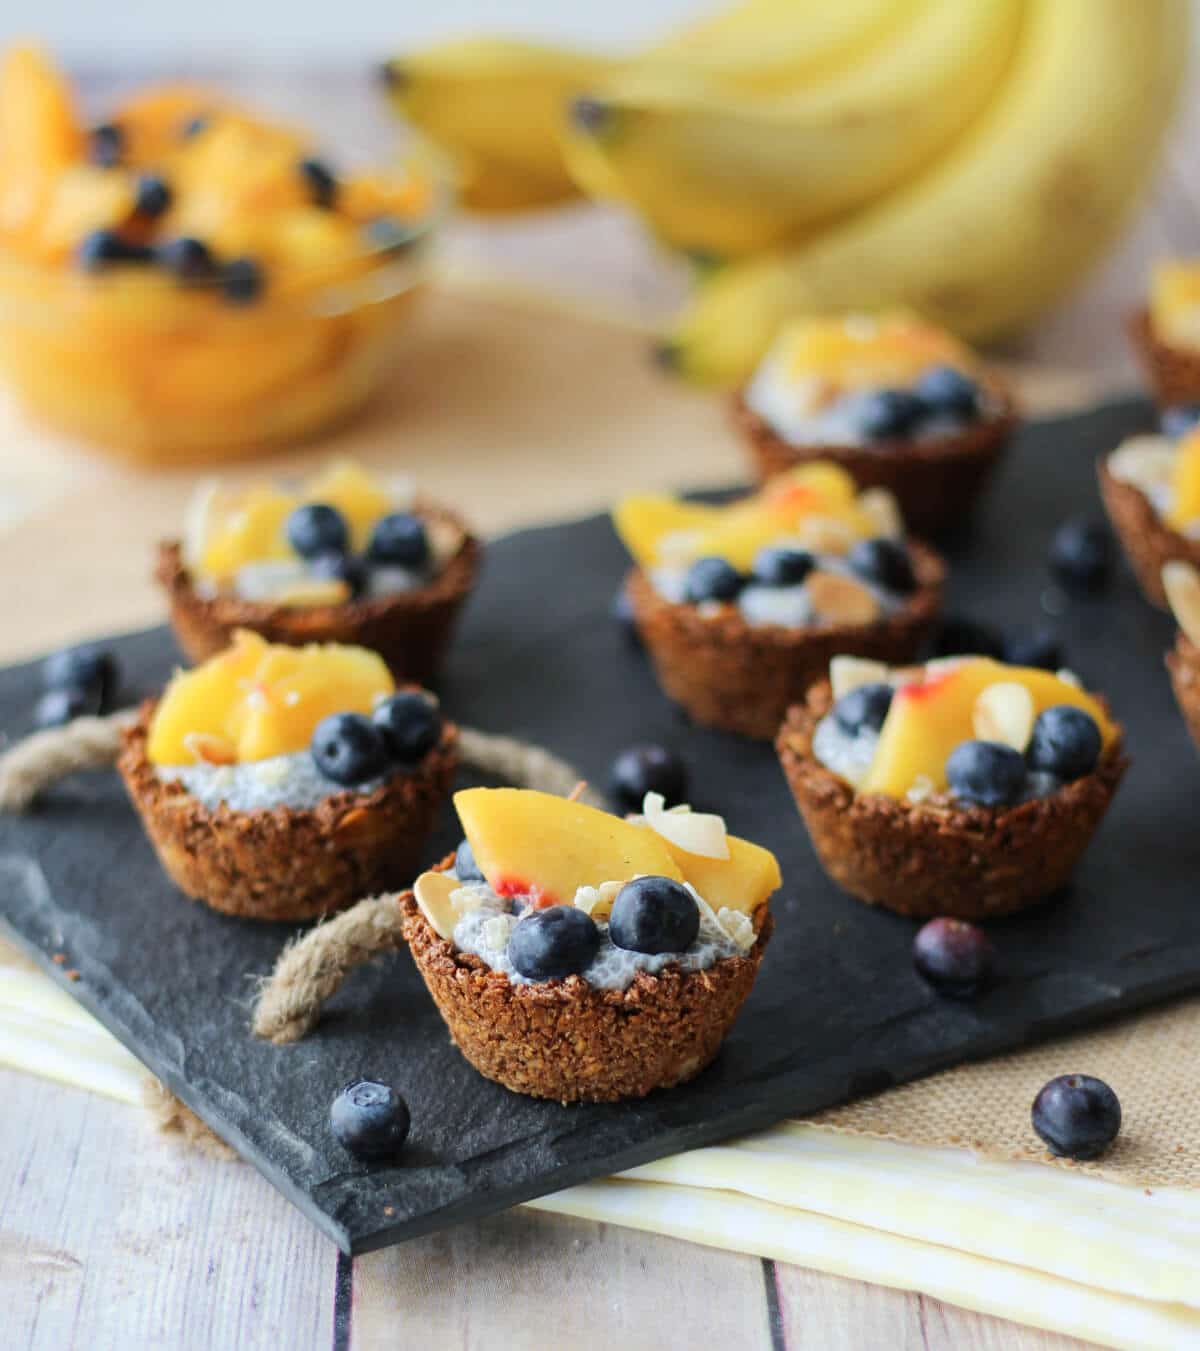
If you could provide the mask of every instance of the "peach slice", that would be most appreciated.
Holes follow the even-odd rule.
[[[454,803],[477,863],[492,889],[499,895],[532,895],[537,905],[571,904],[579,886],[598,887],[609,881],[626,881],[642,873],[684,880],[680,869],[664,841],[649,830],[590,806],[533,790],[475,788],[455,793]]]
[[[341,512],[350,526],[353,549],[365,549],[373,527],[381,517],[396,509],[389,493],[360,465],[350,459],[338,459],[306,485],[304,499],[308,502],[324,502],[334,506]]]
[[[664,495],[639,495],[625,498],[613,509],[613,523],[618,535],[633,558],[641,567],[652,567],[661,562],[664,542],[672,536],[681,537],[709,528],[721,516],[720,508],[683,501]]]
[[[750,915],[782,885],[782,876],[775,855],[765,848],[733,835],[726,835],[730,858],[724,860],[709,858],[687,853],[667,841],[666,845],[683,874],[683,880],[693,886],[698,894],[716,911],[726,908]]]
[[[1176,448],[1171,482],[1172,500],[1167,520],[1175,528],[1181,531],[1200,518],[1200,431],[1194,430],[1180,440]]]
[[[243,682],[251,677],[269,646],[259,635],[243,630],[236,634],[233,644],[222,653],[190,671],[176,671],[160,699],[149,730],[147,756],[152,763],[166,765],[186,764],[210,757],[202,751],[206,745],[224,745],[230,742],[228,719],[229,710],[243,697]]]

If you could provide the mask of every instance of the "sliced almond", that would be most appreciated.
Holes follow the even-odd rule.
[[[872,488],[863,492],[858,499],[858,506],[873,522],[878,536],[896,539],[902,538],[904,534],[904,522],[897,499],[889,490],[882,488]]]
[[[463,531],[454,522],[439,518],[435,518],[426,522],[426,533],[432,555],[437,565],[442,565],[449,561],[461,548],[464,538]]]
[[[1031,738],[1035,716],[1034,700],[1029,690],[1017,682],[999,681],[985,687],[977,697],[973,710],[973,731],[979,739],[1003,744],[1024,754]]]
[[[890,676],[889,668],[883,663],[847,655],[833,657],[830,663],[830,679],[834,700],[838,700],[855,689],[867,685],[888,683]]]
[[[308,580],[284,587],[272,599],[278,604],[290,607],[306,607],[341,604],[349,600],[351,594],[349,585],[342,579],[330,578]]]
[[[1171,609],[1181,629],[1192,643],[1200,645],[1200,573],[1194,565],[1182,560],[1174,560],[1165,564],[1162,570],[1162,580]]]
[[[868,588],[851,578],[839,574],[815,570],[805,579],[805,587],[816,612],[823,619],[832,623],[854,625],[871,623],[880,616],[881,608],[878,601]]]
[[[793,533],[796,542],[800,547],[816,553],[841,555],[847,553],[856,541],[855,533],[844,523],[836,519],[815,514],[804,517],[797,525]]]
[[[425,872],[418,877],[413,887],[414,897],[420,910],[437,934],[444,939],[452,939],[458,916],[450,896],[462,885],[457,879],[438,872]]]
[[[664,839],[688,853],[712,859],[727,860],[730,856],[725,821],[720,815],[692,812],[679,813],[665,811],[665,799],[658,793],[646,793],[643,803],[643,815],[647,825]]]

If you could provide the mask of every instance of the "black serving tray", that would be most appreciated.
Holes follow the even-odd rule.
[[[777,851],[786,883],[773,905],[778,925],[755,988],[715,1064],[691,1084],[622,1106],[565,1107],[516,1096],[478,1076],[455,1050],[406,953],[353,972],[310,1038],[281,1049],[248,1034],[251,995],[293,930],[225,918],[182,898],[164,878],[114,772],[94,772],[58,786],[30,816],[0,819],[0,914],[9,933],[165,1082],[347,1252],[376,1248],[676,1151],[693,1148],[1200,987],[1200,831],[1195,827],[1200,765],[1173,703],[1162,661],[1173,625],[1141,600],[1125,568],[1102,599],[1067,603],[1059,621],[1072,666],[1106,692],[1126,726],[1134,764],[1070,891],[1036,911],[993,927],[1004,974],[995,989],[973,1004],[940,1000],[913,974],[908,953],[915,925],[842,896],[818,868],[770,747],[690,727],[657,690],[648,667],[608,614],[626,560],[605,517],[512,534],[490,546],[485,572],[440,689],[447,711],[467,725],[533,739],[556,750],[601,784],[615,750],[632,742],[665,741],[687,757],[696,805],[725,814],[730,828]],[[1063,605],[1043,566],[1053,527],[1068,514],[1099,513],[1093,460],[1152,416],[1144,404],[1124,404],[1027,428],[999,476],[969,536],[951,547],[953,606],[999,624],[1028,624]],[[412,1143],[398,1166],[364,1168],[348,1159],[327,1134],[327,1105],[343,1083],[365,1074],[394,1082],[413,1107]],[[133,688],[154,689],[178,659],[168,631],[157,629],[113,639]],[[25,731],[38,677],[33,664],[0,671],[0,725],[11,736]],[[458,839],[450,808],[427,854],[435,860]]]

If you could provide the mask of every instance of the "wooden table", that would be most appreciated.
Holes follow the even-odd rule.
[[[138,1110],[12,1072],[0,1072],[0,1298],[5,1314],[4,1347],[181,1346],[196,1348],[543,1347],[550,1339],[575,1349],[703,1346],[824,1351],[915,1348],[1063,1351],[1080,1343],[965,1312],[922,1297],[581,1220],[519,1210],[354,1260],[344,1258],[247,1165],[217,1160],[158,1134]],[[1023,365],[1038,363],[1036,393],[1051,402],[1069,401],[1085,390],[1130,386],[1134,377],[1119,331],[1120,315],[1140,292],[1149,257],[1172,249],[1200,251],[1193,149],[1200,124],[1200,99],[1190,100],[1152,203],[1122,248],[1077,298],[1010,354]],[[28,554],[35,544],[80,528],[121,493],[121,479],[96,474],[70,455],[32,464],[18,426],[0,429],[0,576],[0,656],[12,657],[74,634],[42,603],[55,595],[54,573]],[[560,221],[457,231],[456,256],[537,273],[578,288],[580,250],[587,249],[590,298],[635,301],[651,312],[666,304],[671,288],[629,227],[610,215],[570,212]],[[323,73],[291,76],[266,88],[260,77],[221,80],[301,115],[319,106],[321,124],[363,144],[379,140],[384,128],[358,83]],[[93,628],[151,617],[153,600],[131,573],[132,601],[94,619]],[[505,495],[498,479],[493,529],[552,508]],[[636,485],[636,455],[603,482],[608,494]],[[162,491],[163,511],[171,510],[183,488],[168,482]],[[415,455],[417,477],[450,472]],[[691,482],[701,476],[676,462],[667,475]],[[586,484],[579,498],[552,504],[560,512],[588,501]],[[123,82],[92,72],[93,90]]]

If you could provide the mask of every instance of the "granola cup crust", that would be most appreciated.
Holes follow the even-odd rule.
[[[762,740],[774,738],[787,710],[811,684],[826,676],[831,658],[847,653],[900,665],[915,657],[939,613],[945,569],[937,553],[910,539],[908,546],[919,587],[897,612],[872,624],[793,628],[771,625],[750,625],[733,605],[711,619],[701,616],[694,605],[669,602],[658,594],[640,567],[632,570],[625,581],[636,624],[663,690],[698,723]]]
[[[812,688],[805,703],[791,709],[776,745],[786,777],[821,863],[834,882],[859,899],[916,919],[945,915],[967,920],[987,920],[1024,910],[1062,889],[1108,808],[1128,763],[1122,753],[1121,732],[1093,773],[1060,789],[1050,797],[1001,810],[959,807],[944,797],[918,807],[881,795],[856,795],[850,786],[812,756],[811,741],[816,725],[833,705],[829,683]]]
[[[748,954],[721,959],[705,971],[685,972],[671,966],[657,975],[639,973],[627,991],[597,991],[579,977],[521,986],[436,934],[408,890],[398,898],[403,915],[403,931],[415,963],[458,1048],[479,1073],[516,1093],[563,1102],[604,1102],[643,1097],[656,1089],[676,1086],[694,1077],[714,1059],[752,985],[774,926],[766,905],[754,915],[758,938]]]
[[[303,921],[346,907],[366,895],[406,885],[416,873],[423,848],[449,790],[458,759],[458,727],[445,723],[440,741],[411,773],[399,772],[367,796],[345,790],[332,795],[311,809],[233,810],[223,804],[210,810],[178,784],[161,780],[146,755],[148,728],[157,701],[146,701],[135,724],[125,732],[117,766],[165,872],[186,895],[224,913],[260,920]]]
[[[797,447],[784,440],[765,420],[748,407],[741,392],[734,397],[734,422],[752,453],[761,481],[811,461],[826,460],[839,464],[851,474],[860,488],[887,488],[896,497],[908,529],[914,534],[935,537],[961,521],[978,497],[1019,422],[1016,406],[1008,393],[992,385],[991,391],[1001,402],[997,413],[954,434],[922,442],[900,439],[882,441],[871,447],[830,445]]]
[[[428,586],[388,596],[323,606],[291,607],[224,596],[205,598],[198,594],[183,560],[180,541],[161,542],[154,576],[167,594],[171,624],[179,644],[195,665],[227,648],[236,629],[250,629],[273,643],[301,645],[312,642],[350,644],[372,649],[382,656],[397,679],[428,683],[439,669],[461,607],[474,586],[482,556],[482,546],[457,517],[439,507],[419,503],[417,511],[425,520],[442,521],[461,531],[463,539],[457,551]]]
[[[1200,353],[1171,346],[1160,339],[1155,333],[1148,309],[1142,307],[1128,318],[1127,328],[1132,344],[1158,404],[1163,406],[1200,401]]]
[[[1181,633],[1177,637],[1175,649],[1165,657],[1176,699],[1193,741],[1200,747],[1200,649]]]
[[[1200,539],[1192,539],[1179,533],[1165,523],[1147,497],[1137,488],[1114,477],[1109,471],[1106,459],[1100,459],[1097,470],[1101,494],[1108,516],[1147,600],[1161,608],[1167,608],[1167,600],[1161,577],[1162,566],[1167,562],[1175,559],[1188,561],[1200,568]]]

